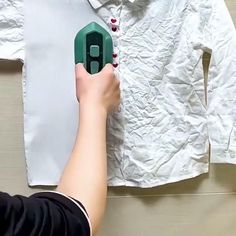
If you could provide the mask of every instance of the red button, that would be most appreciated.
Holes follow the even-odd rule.
[[[117,31],[117,27],[112,27],[112,31],[116,32]]]
[[[115,68],[119,67],[118,66],[118,63],[114,63],[113,66]]]
[[[118,55],[115,53],[112,54],[113,58],[116,58]]]
[[[118,21],[114,18],[112,18],[111,21],[113,24],[117,22]]]

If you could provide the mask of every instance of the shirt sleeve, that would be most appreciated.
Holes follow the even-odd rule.
[[[0,236],[9,235],[14,236],[18,235],[31,236],[51,236],[66,235],[71,236],[75,235],[84,236],[91,236],[89,219],[85,210],[81,203],[71,198],[55,192],[44,192],[35,194],[29,197],[19,196],[21,195],[11,196],[6,193],[0,193]]]
[[[211,163],[229,163],[236,164],[236,50],[236,33],[234,25],[225,3],[223,0],[210,0],[211,4],[211,15],[208,26],[206,28],[206,41],[208,42],[208,46],[211,52],[211,59],[208,77],[208,100],[207,111],[208,129],[211,148]]]
[[[14,60],[19,59],[24,60],[24,35],[23,31],[24,21],[24,17],[23,0],[16,0],[12,1],[6,0],[1,0],[0,3],[0,59],[5,59]]]

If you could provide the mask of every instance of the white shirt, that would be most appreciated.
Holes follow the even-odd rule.
[[[18,0],[14,1],[8,0],[1,0],[0,3],[0,59],[8,59],[10,60],[15,59],[19,59],[23,60],[24,58],[24,53],[23,30],[24,21],[23,10],[23,0]]]
[[[121,81],[122,97],[121,111],[109,118],[109,133],[108,145],[109,163],[109,184],[150,187],[192,177],[208,171],[208,161],[209,141],[211,145],[211,152],[210,159],[212,163],[236,163],[236,37],[235,29],[227,9],[223,0],[137,0],[132,4],[126,0],[121,1],[117,0],[106,1],[90,0],[91,4],[96,8],[96,13],[112,28],[117,27],[116,31],[111,31],[114,39],[117,56],[116,60],[119,77]],[[205,97],[202,58],[204,51],[212,52],[207,92],[208,105]],[[111,23],[111,19],[116,19],[116,24]]]
[[[24,109],[26,157],[29,185],[48,185],[57,183],[71,151],[76,133],[77,104],[73,90],[74,86],[73,63],[73,38],[80,28],[94,20],[106,28],[112,35],[114,43],[114,65],[121,83],[122,100],[119,112],[109,116],[108,121],[108,184],[114,186],[121,185],[145,187],[152,187],[193,177],[208,171],[209,159],[209,141],[211,145],[210,162],[215,163],[236,163],[236,108],[235,104],[236,84],[236,38],[235,29],[227,9],[223,0],[115,0],[90,0],[91,6],[86,2],[79,0],[61,2],[44,0],[36,1],[26,0],[26,19],[25,34],[27,59],[24,88]],[[202,61],[203,51],[212,52],[207,92],[207,105],[205,95]],[[56,76],[54,71],[60,71]]]
[[[89,1],[94,9],[97,9],[110,1],[111,0],[89,0]],[[120,0],[116,0],[115,3],[115,4],[119,5],[120,4]],[[136,2],[134,1],[139,1],[137,0],[126,0],[132,3]]]

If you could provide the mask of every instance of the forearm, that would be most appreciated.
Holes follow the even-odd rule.
[[[106,143],[106,125],[107,113],[117,108],[120,102],[120,90],[119,88],[120,82],[115,76],[113,68],[111,64],[107,64],[99,73],[92,75],[88,74],[83,65],[79,63],[76,67],[76,94],[80,103],[79,124],[78,134],[71,157],[65,169],[57,190],[80,201],[85,206],[91,221],[94,234],[95,235],[100,224],[105,210],[107,190],[107,166]]]
[[[88,212],[93,226],[94,226],[93,230],[96,231],[97,225],[101,222],[94,222],[98,219],[101,219],[105,209],[107,189],[107,174],[106,139],[106,120],[107,114],[106,110],[100,107],[89,104],[80,103],[79,126],[77,137],[74,148],[69,161],[62,176],[60,183],[58,187],[58,191],[62,192],[82,202]]]

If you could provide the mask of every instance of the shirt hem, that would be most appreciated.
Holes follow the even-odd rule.
[[[3,60],[16,61],[20,60],[23,64],[25,60],[25,55],[24,50],[22,53],[18,53],[14,54],[16,53],[8,54],[0,54],[0,60]]]
[[[175,177],[168,178],[167,180],[163,181],[158,180],[150,183],[138,183],[134,181],[124,180],[116,180],[108,181],[108,186],[111,187],[117,187],[122,186],[133,187],[148,188],[157,187],[163,185],[177,182],[193,178],[198,176],[209,172],[209,165],[207,162],[206,166],[199,170],[192,171],[192,172],[187,174]],[[43,182],[31,181],[29,184],[29,186],[33,187],[34,186],[41,186],[39,185],[48,186],[57,186],[58,182]],[[49,192],[55,192],[53,191],[46,191]]]
[[[224,146],[211,146],[211,152],[210,159],[210,163],[217,164],[236,164],[236,147],[230,147],[228,148]]]
[[[120,186],[133,187],[148,188],[157,187],[163,185],[177,182],[193,178],[198,176],[209,172],[209,168],[208,165],[200,171],[195,171],[191,173],[184,175],[176,177],[169,178],[168,180],[164,181],[157,181],[150,183],[139,183],[125,180],[117,181],[108,182],[108,186],[111,187]]]

